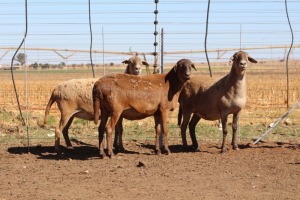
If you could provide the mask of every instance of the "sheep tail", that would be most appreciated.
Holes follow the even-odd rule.
[[[102,96],[100,91],[95,87],[97,85],[95,85],[93,89],[93,100],[94,116],[94,122],[97,126],[99,120],[100,112],[99,113],[100,109],[100,100],[101,96]]]
[[[44,124],[45,126],[48,122],[48,118],[50,111],[50,109],[53,103],[57,101],[56,100],[55,96],[56,98],[55,91],[54,89],[53,91],[46,107],[45,112],[44,120]]]
[[[182,118],[182,108],[180,104],[179,103],[178,117],[178,126],[182,125],[181,124]]]

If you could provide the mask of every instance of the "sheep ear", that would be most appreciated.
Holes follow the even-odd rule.
[[[248,60],[253,63],[257,63],[257,61],[251,57],[249,56],[248,55]]]
[[[149,64],[145,61],[142,61],[142,64],[148,66],[149,68]]]
[[[129,64],[130,62],[130,60],[125,60],[121,62],[124,64]]]
[[[173,68],[176,73],[177,70],[177,63]]]
[[[192,62],[191,66],[194,70],[195,69],[196,72],[198,70],[196,69],[194,64]]]
[[[229,59],[232,61],[234,61],[238,53],[237,51],[235,54],[234,52],[234,55]]]

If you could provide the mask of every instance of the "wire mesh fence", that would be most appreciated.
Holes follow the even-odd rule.
[[[209,76],[208,68],[204,50],[204,40],[207,33],[207,49],[214,77],[221,77],[227,74],[230,69],[228,61],[235,51],[244,50],[260,62],[255,65],[251,65],[247,71],[247,103],[241,117],[241,124],[245,126],[250,124],[265,127],[261,131],[266,128],[286,111],[287,105],[291,106],[299,101],[300,97],[299,45],[300,23],[299,9],[300,2],[295,0],[287,1],[286,5],[281,1],[239,1],[235,0],[227,1],[211,1],[209,17],[207,21],[207,1],[187,1],[167,0],[158,2],[158,30],[164,29],[164,34],[159,33],[159,37],[164,39],[163,53],[159,50],[159,56],[163,56],[164,67],[166,72],[178,59],[187,58],[193,61],[198,69],[197,73]],[[30,117],[37,118],[30,126],[35,126],[42,117],[44,110],[54,86],[63,81],[75,78],[92,78],[92,67],[90,63],[90,52],[95,66],[96,77],[102,77],[104,73],[123,72],[125,67],[120,63],[136,52],[145,53],[147,61],[153,66],[155,64],[154,51],[154,39],[155,1],[100,1],[88,3],[81,1],[73,0],[71,1],[58,1],[28,2],[28,34],[20,52],[26,54],[26,65],[21,65],[19,61],[14,61],[14,71],[17,90],[23,112],[28,111]],[[0,6],[0,23],[1,27],[0,34],[0,107],[2,113],[17,111],[16,95],[11,80],[10,66],[12,57],[24,34],[25,26],[25,10],[23,1],[1,1]],[[281,127],[290,127],[294,130],[299,130],[299,108],[288,118],[292,123],[284,122]],[[1,132],[7,134],[6,127],[18,126],[17,120],[9,126],[6,117],[1,117]],[[54,116],[59,117],[59,112],[54,105],[53,110]],[[91,25],[89,21],[89,6],[91,10]],[[288,51],[293,39],[293,45],[288,56]],[[88,51],[92,41],[93,47],[92,52]],[[206,21],[208,24],[208,32],[205,32]],[[292,29],[292,33],[288,23],[290,20]],[[177,119],[174,115],[170,120]],[[142,75],[147,75],[145,69]],[[178,126],[173,128],[177,132]],[[90,33],[89,24],[92,28]]]

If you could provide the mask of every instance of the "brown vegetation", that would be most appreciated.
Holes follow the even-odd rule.
[[[240,117],[245,118],[241,123],[261,123],[272,122],[272,118],[277,117],[286,110],[287,96],[287,88],[285,63],[277,61],[259,61],[258,64],[250,66],[247,72],[247,101],[246,106]],[[92,78],[91,70],[83,69],[73,70],[68,68],[61,70],[28,70],[27,89],[26,88],[26,77],[24,71],[15,71],[15,75],[16,86],[22,109],[24,112],[27,105],[29,112],[37,111],[43,112],[51,95],[53,88],[58,84],[64,81],[76,78]],[[0,73],[0,109],[13,110],[18,109],[15,95],[11,79],[10,71],[2,70]],[[289,105],[291,106],[298,102],[300,98],[300,61],[290,61],[289,80]],[[220,78],[228,73],[229,68],[227,63],[212,63],[213,78]],[[193,75],[200,74],[209,77],[208,69],[206,63],[195,63],[197,70]],[[124,73],[124,65],[115,65],[106,69],[106,73],[117,72]],[[96,68],[96,77],[100,78],[103,74],[102,68]],[[52,114],[57,115],[59,111],[56,105],[53,108]],[[171,69],[172,65],[166,64],[165,70]],[[146,75],[146,70],[144,70],[142,75]]]

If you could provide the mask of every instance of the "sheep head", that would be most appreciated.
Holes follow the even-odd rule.
[[[173,69],[177,75],[177,76],[182,83],[183,81],[183,83],[190,79],[191,71],[192,68],[196,70],[196,69],[193,63],[188,59],[183,59],[179,60],[173,68]]]
[[[149,65],[146,61],[142,61],[140,57],[136,56],[134,56],[129,59],[122,62],[123,64],[127,64],[127,67],[125,71],[126,74],[140,75],[142,71],[142,65],[149,66]]]
[[[248,55],[249,54],[243,51],[238,51],[231,57],[232,67],[233,68],[235,69],[237,73],[242,74],[243,74],[247,67],[248,61],[252,62],[253,63],[257,63],[257,61],[253,58]]]

